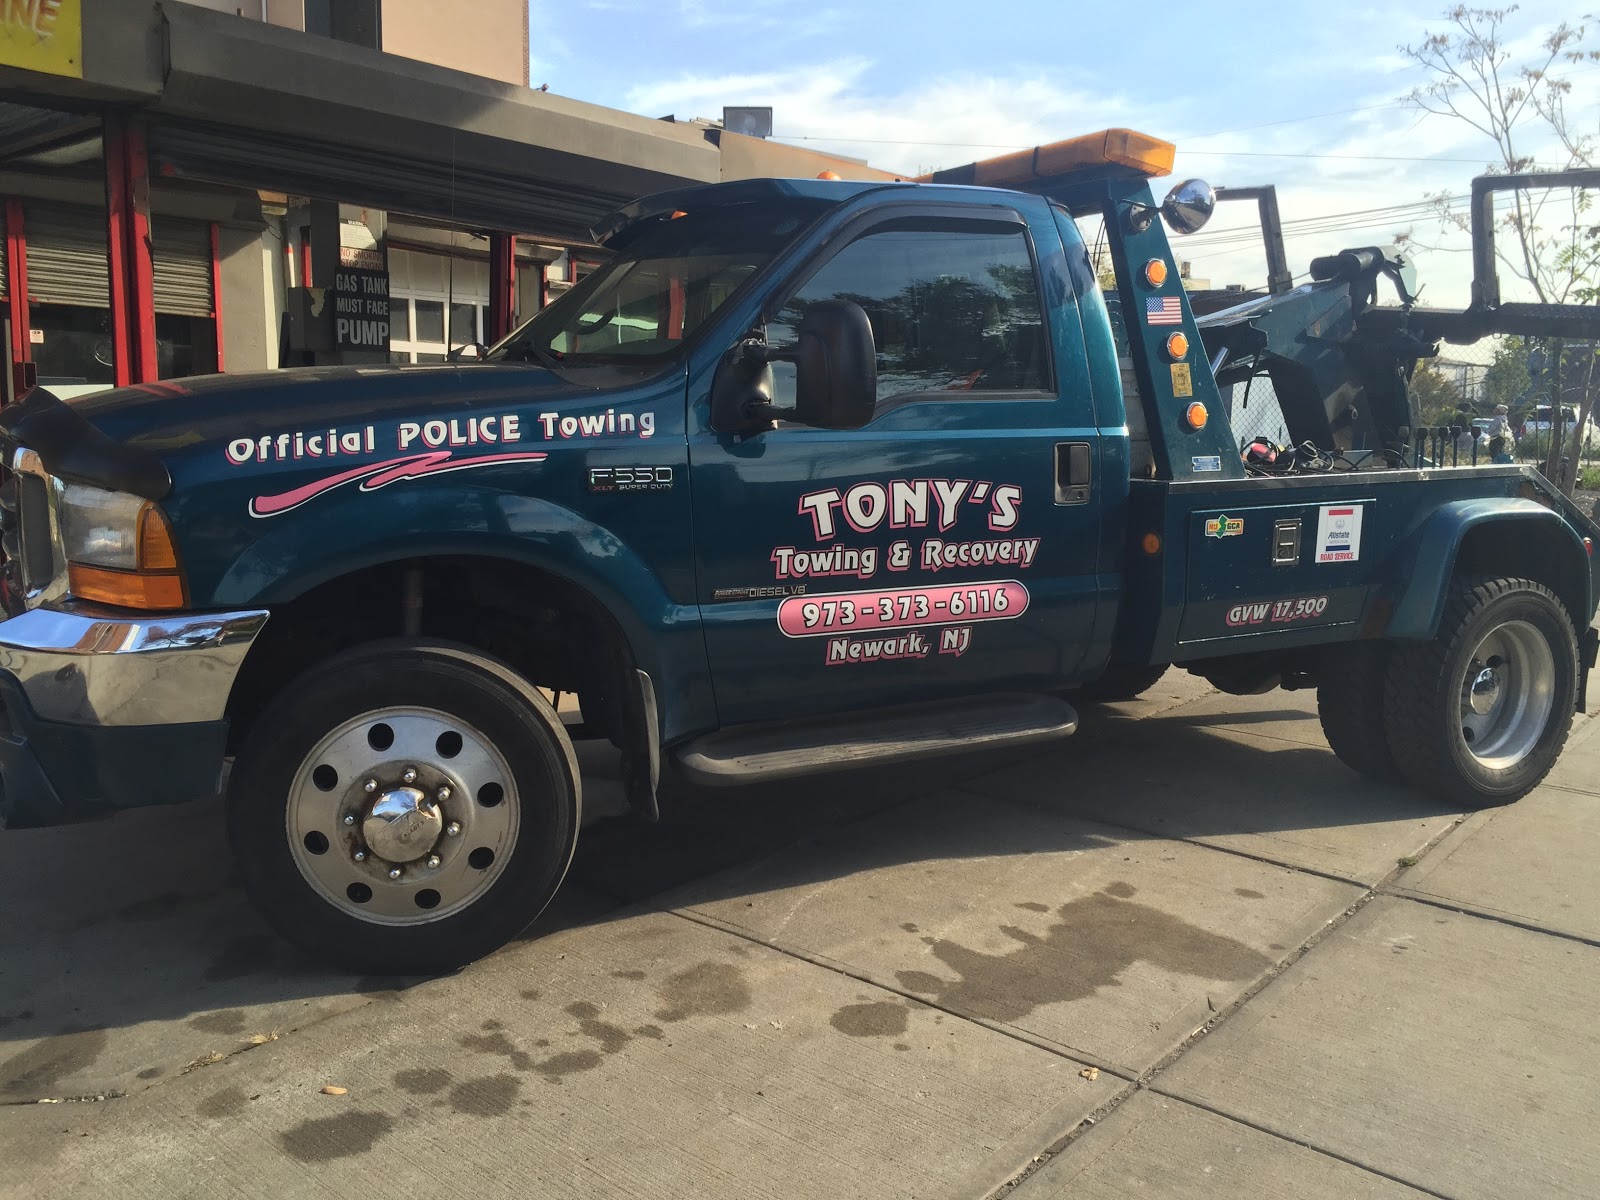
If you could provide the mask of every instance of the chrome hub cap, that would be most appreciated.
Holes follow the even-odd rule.
[[[1476,647],[1464,671],[1460,692],[1460,731],[1467,750],[1484,768],[1506,770],[1531,753],[1547,726],[1554,708],[1556,678],[1554,657],[1547,640],[1534,625],[1524,621],[1510,621],[1491,630]]]
[[[478,900],[500,876],[513,851],[520,825],[519,799],[506,760],[481,732],[444,712],[419,708],[389,708],[371,712],[337,726],[314,747],[294,776],[286,816],[286,831],[297,866],[308,883],[339,909],[375,924],[406,925],[442,919]]]
[[[403,787],[378,795],[361,824],[363,838],[370,850],[391,863],[406,863],[428,854],[442,832],[444,824],[439,807],[416,787]]]

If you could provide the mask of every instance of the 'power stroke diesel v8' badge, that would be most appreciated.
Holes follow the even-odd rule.
[[[672,489],[674,482],[674,468],[669,466],[590,467],[587,477],[589,492],[609,492],[666,491]]]

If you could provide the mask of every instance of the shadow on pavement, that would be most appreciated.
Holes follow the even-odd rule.
[[[129,814],[95,825],[6,834],[0,841],[0,874],[6,878],[6,921],[0,931],[0,1101],[48,1095],[56,1082],[70,1078],[152,1079],[206,1052],[226,1052],[402,989],[407,981],[361,979],[311,964],[267,931],[232,879],[219,806],[213,802]],[[960,787],[980,818],[872,848],[869,862],[850,854],[792,855],[786,873],[815,871],[818,878],[902,862],[1053,850],[1006,818],[1007,807],[1022,804],[1175,836],[1341,825],[1437,813],[1438,807],[1412,793],[1360,780],[1325,751],[1237,733],[1208,732],[1183,715],[1137,719],[1137,706],[1085,710],[1085,733],[1058,747],[1021,753],[996,752],[923,764],[719,791],[695,789],[670,778],[664,783],[663,823],[652,827],[623,816],[587,828],[564,895],[526,936],[604,919],[616,907],[797,844],[849,841],[842,827],[900,804],[916,829],[916,799]],[[108,1048],[101,1032],[143,1026]],[[1092,840],[1116,843],[1124,835],[1103,826]],[[1278,713],[1241,715],[1265,725]],[[704,895],[719,895],[715,879],[705,881]],[[749,875],[725,883],[749,890]]]

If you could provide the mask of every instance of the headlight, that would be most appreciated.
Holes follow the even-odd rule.
[[[150,609],[176,609],[186,606],[185,586],[169,524],[158,506],[133,495],[68,483],[60,491],[58,509],[64,556],[68,563],[68,590],[78,598],[126,607]]]

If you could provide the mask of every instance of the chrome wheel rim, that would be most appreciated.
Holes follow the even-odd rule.
[[[1470,656],[1460,683],[1459,733],[1468,753],[1481,765],[1492,770],[1505,770],[1531,754],[1546,728],[1554,708],[1556,685],[1555,660],[1548,641],[1532,623],[1518,620],[1499,625],[1486,634]]]
[[[449,917],[477,901],[498,879],[513,854],[520,825],[520,800],[507,761],[480,730],[444,712],[423,708],[386,708],[345,721],[323,737],[301,763],[291,785],[286,814],[286,833],[295,862],[306,881],[336,908],[369,923],[400,926],[427,923]]]

